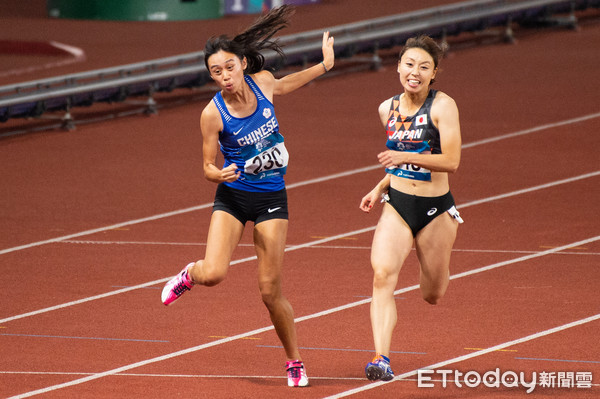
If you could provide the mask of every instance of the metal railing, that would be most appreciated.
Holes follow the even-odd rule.
[[[46,112],[63,110],[67,112],[73,107],[90,105],[97,102],[120,102],[130,97],[148,96],[151,107],[153,93],[160,91],[169,91],[179,88],[201,87],[211,80],[205,67],[203,51],[115,67],[96,70],[0,87],[0,121],[21,117],[37,117]],[[473,0],[327,28],[335,38],[336,57],[343,58],[402,45],[408,37],[422,33],[438,38],[505,25],[508,31],[513,23],[530,25],[560,14],[571,13],[566,19],[567,25],[575,26],[577,22],[572,12],[593,7],[600,7],[600,0]],[[283,60],[273,51],[264,52],[266,65],[276,69],[321,60],[322,30],[315,30],[278,38],[287,57]]]

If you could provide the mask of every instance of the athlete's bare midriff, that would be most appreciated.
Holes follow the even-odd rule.
[[[391,187],[406,194],[428,197],[434,197],[441,196],[447,193],[449,190],[448,174],[444,172],[431,172],[431,181],[418,181],[391,175]]]

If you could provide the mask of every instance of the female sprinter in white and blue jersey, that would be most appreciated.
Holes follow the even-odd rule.
[[[258,279],[260,292],[287,357],[286,366],[289,386],[308,386],[308,379],[298,348],[292,306],[282,294],[281,275],[288,224],[287,198],[283,176],[288,165],[288,156],[273,107],[273,96],[290,93],[330,70],[334,65],[333,39],[327,31],[323,35],[322,46],[323,62],[276,80],[271,72],[263,70],[264,60],[261,50],[272,49],[283,55],[281,47],[270,38],[287,25],[294,9],[285,5],[274,9],[257,19],[253,25],[232,39],[224,36],[210,38],[205,47],[205,63],[211,77],[220,89],[201,114],[200,125],[203,138],[203,157],[204,173],[207,180],[218,183],[210,225],[204,259],[187,265],[182,271],[165,285],[162,294],[162,302],[167,306],[194,285],[214,286],[225,279],[233,252],[240,240],[247,220],[254,222],[254,244],[258,260]],[[216,164],[219,147],[226,161],[222,167]]]
[[[420,265],[420,287],[424,300],[434,305],[442,298],[448,286],[450,255],[461,219],[449,188],[448,174],[456,171],[459,165],[461,152],[461,138],[458,109],[454,100],[444,93],[430,88],[438,71],[438,64],[445,50],[429,37],[421,36],[408,39],[400,54],[398,71],[403,93],[386,100],[379,106],[379,115],[387,134],[387,150],[378,154],[378,160],[386,169],[386,176],[361,200],[360,209],[368,213],[383,197],[384,206],[374,234],[371,252],[371,262],[373,270],[373,291],[370,312],[376,357],[364,367],[368,379],[388,381],[394,378],[389,359],[392,336],[397,320],[397,315],[394,294],[401,268],[414,244]]]

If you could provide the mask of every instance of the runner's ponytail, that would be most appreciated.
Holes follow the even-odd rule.
[[[208,58],[213,54],[221,50],[233,53],[241,60],[246,57],[247,63],[247,67],[244,73],[249,74],[257,73],[263,69],[265,60],[261,50],[268,49],[275,51],[282,57],[284,57],[283,51],[276,40],[270,40],[277,32],[289,25],[289,19],[294,14],[295,10],[292,6],[284,5],[273,9],[266,14],[260,17],[249,27],[241,33],[230,39],[225,35],[210,38],[206,44],[204,52],[205,62],[208,70]]]

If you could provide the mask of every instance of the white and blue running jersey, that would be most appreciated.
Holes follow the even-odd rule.
[[[250,76],[244,75],[245,80],[256,96],[257,100],[257,107],[253,114],[243,118],[236,118],[229,113],[220,91],[212,98],[221,115],[223,123],[223,129],[219,134],[219,142],[225,159],[224,168],[235,162],[241,174],[235,182],[225,182],[224,184],[237,189],[256,192],[269,192],[282,190],[285,186],[283,176],[286,172],[289,156],[284,144],[284,138],[279,132],[279,126],[275,114],[273,105],[263,94],[258,86]]]

